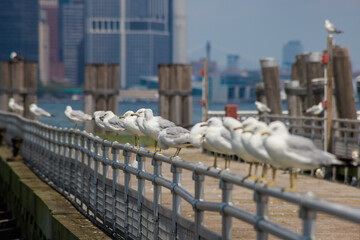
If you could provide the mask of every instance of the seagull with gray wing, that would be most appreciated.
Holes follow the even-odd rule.
[[[337,29],[336,28],[327,18],[325,21],[325,28],[326,30],[330,35],[334,33],[337,34],[339,34],[343,32]]]
[[[22,113],[24,110],[23,106],[22,106],[17,103],[16,103],[14,98],[10,98],[8,102],[8,105],[11,111],[14,112],[21,114],[22,114]]]
[[[54,117],[54,115],[37,106],[37,104],[33,103],[29,106],[30,111],[34,116],[38,118],[41,117]]]
[[[320,103],[311,107],[306,110],[306,113],[314,116],[320,115],[323,111],[324,110],[323,103],[324,102],[320,102]]]
[[[77,130],[77,125],[78,123],[82,123],[89,120],[92,120],[92,116],[91,116],[87,114],[82,111],[78,110],[73,110],[71,106],[68,105],[66,108],[65,112],[65,116],[69,119],[68,120],[75,123],[75,130]]]
[[[261,102],[257,101],[255,101],[255,104],[259,112],[262,113],[266,112],[270,113],[271,111],[271,110],[268,106]]]
[[[171,127],[163,129],[160,133],[158,137],[158,144],[161,149],[168,149],[169,147],[178,148],[173,156],[174,157],[179,155],[181,148],[191,145],[190,140],[190,131],[184,128],[177,126],[173,127]]]

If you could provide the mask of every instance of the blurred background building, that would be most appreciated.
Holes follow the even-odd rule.
[[[301,42],[298,40],[293,40],[288,42],[283,46],[282,53],[282,71],[289,72],[291,71],[291,64],[295,62],[295,56],[303,53],[303,48]]]

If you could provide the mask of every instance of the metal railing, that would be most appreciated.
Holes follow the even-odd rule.
[[[275,187],[266,188],[263,184],[252,181],[230,171],[221,171],[217,169],[211,169],[200,163],[189,162],[177,157],[173,158],[160,154],[149,153],[145,148],[135,148],[129,144],[105,141],[88,133],[69,129],[61,129],[23,118],[14,114],[0,112],[0,127],[6,127],[6,142],[11,145],[11,138],[18,137],[23,138],[22,154],[25,161],[35,173],[65,196],[75,207],[114,238],[137,239],[232,239],[233,219],[238,219],[253,226],[257,235],[257,239],[267,239],[269,234],[285,239],[315,239],[316,212],[325,213],[360,225],[360,209],[320,199],[308,193],[304,194],[283,191]],[[278,199],[295,204],[299,207],[299,216],[302,221],[302,235],[268,219],[268,207],[269,197]],[[255,213],[248,212],[232,204],[233,186],[242,187],[253,191],[253,198],[256,205]],[[205,177],[220,180],[221,197],[215,201],[204,201],[204,181]],[[204,226],[204,215],[206,211],[215,212],[221,215],[221,221],[222,229],[221,234],[214,232]],[[194,188],[194,195],[181,185],[182,170],[191,171]],[[192,206],[194,213],[194,221],[181,215],[181,204],[183,200]],[[170,190],[172,195],[172,209],[168,208],[161,204],[162,192],[164,188]],[[163,165],[169,165],[172,173],[172,181],[162,176]],[[145,195],[145,181],[153,184],[152,199]],[[131,165],[131,157],[135,154],[138,164],[136,168]],[[151,170],[145,168],[146,160],[151,160],[152,166]],[[131,184],[135,179],[137,190],[130,188]]]

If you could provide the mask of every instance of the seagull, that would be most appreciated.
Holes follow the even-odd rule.
[[[133,111],[128,111],[122,116],[119,117],[123,119],[124,119],[124,128],[128,131],[135,136],[135,146],[138,147],[139,147],[140,143],[140,136],[144,136],[144,135],[139,128],[137,120],[138,117],[137,116]]]
[[[214,162],[213,167],[217,168],[216,167],[217,159],[217,154],[216,149],[212,148],[206,141],[205,135],[207,127],[208,126],[205,126],[203,122],[202,122],[195,124],[192,128],[190,132],[190,141],[193,146],[199,148],[201,147],[209,151],[214,153]]]
[[[75,130],[77,130],[77,125],[78,123],[82,123],[85,121],[92,120],[92,116],[89,115],[80,110],[73,110],[72,107],[68,105],[66,108],[65,112],[65,116],[69,119],[68,120],[75,123]]]
[[[246,162],[249,163],[249,171],[247,177],[247,178],[256,179],[256,170],[255,171],[255,176],[251,176],[252,165],[256,163],[256,169],[260,161],[251,155],[245,148],[245,147],[242,142],[241,137],[241,136],[243,132],[243,124],[239,121],[231,117],[225,117],[223,121],[224,126],[230,131],[231,135],[231,139],[232,151],[239,157]]]
[[[175,127],[176,125],[172,122],[159,116],[155,116],[153,115],[153,111],[150,109],[145,109],[144,114],[143,126],[144,128],[142,131],[143,133],[151,138],[155,141],[154,147],[154,151],[156,151],[157,146],[158,142],[158,137],[161,131],[169,127]]]
[[[264,163],[263,168],[262,175],[260,179],[257,180],[260,182],[266,180],[267,170],[267,165],[271,165],[272,161],[272,160],[264,146],[264,139],[266,138],[262,133],[267,131],[268,127],[266,123],[264,122],[259,121],[252,124],[250,125],[244,129],[244,133],[250,133],[251,135],[248,139],[248,141],[243,141],[244,146],[248,152],[260,162]],[[272,185],[276,182],[272,182],[268,184],[266,185],[268,186]],[[275,178],[275,171],[273,171],[273,178]]]
[[[175,153],[172,157],[178,156],[180,152],[181,148],[191,145],[190,140],[190,131],[182,127],[176,126],[175,127],[171,127],[163,129],[160,133],[158,137],[158,144],[161,149],[167,149],[170,147],[177,148],[176,152]]]
[[[306,170],[310,170],[325,166],[338,165],[343,165],[343,163],[337,159],[334,155],[323,151],[317,148],[311,140],[301,136],[291,135],[288,131],[284,123],[279,121],[274,121],[268,127],[268,131],[262,134],[269,136],[264,141],[265,148],[272,159],[272,166],[278,169],[290,169],[290,187],[288,190],[296,191],[297,169]]]
[[[10,58],[13,62],[22,61],[25,59],[21,56],[17,55],[17,53],[15,52],[11,52],[10,54]]]
[[[103,122],[105,129],[111,131],[120,132],[125,131],[125,129],[123,123],[123,119],[121,119],[117,116],[111,111],[106,111],[104,115],[102,116],[100,116],[100,118]]]
[[[229,169],[230,167],[230,163],[229,156],[233,154],[231,143],[231,135],[229,130],[223,126],[222,120],[218,118],[214,117],[212,117],[204,124],[201,126],[208,126],[205,133],[205,137],[206,141],[212,148],[216,150],[215,152],[222,154],[225,154],[225,169]],[[214,162],[213,167],[216,168],[216,162]]]
[[[306,112],[307,113],[311,115],[316,116],[322,113],[324,109],[323,102],[322,101],[318,103],[320,104],[318,104],[313,106],[307,109]]]
[[[9,108],[13,111],[12,112],[20,113],[21,114],[24,110],[23,106],[20,105],[16,103],[14,98],[10,98],[8,102],[8,104]]]
[[[54,115],[37,106],[35,103],[33,103],[29,105],[30,112],[36,117],[38,118],[41,117],[54,117]]]
[[[339,34],[343,32],[337,29],[336,28],[327,18],[325,21],[325,27],[326,31],[330,34],[334,34],[332,33]]]
[[[97,126],[104,129],[105,127],[103,121],[99,118],[102,116],[107,112],[104,111],[95,111],[93,114],[95,122]]]
[[[271,112],[271,110],[268,106],[261,102],[257,101],[255,101],[255,104],[257,108],[260,113],[269,112]]]

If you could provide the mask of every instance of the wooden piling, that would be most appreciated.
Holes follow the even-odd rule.
[[[263,58],[265,59],[260,59],[260,61],[262,72],[262,76],[264,84],[265,94],[267,100],[267,104],[270,109],[272,114],[276,114],[281,115],[282,113],[282,107],[280,93],[280,81],[278,64],[276,59],[272,58]]]
[[[93,114],[93,113],[95,109],[95,97],[92,92],[95,88],[96,84],[96,68],[94,65],[88,64],[86,65],[85,66],[85,71],[84,78],[85,76],[84,87],[84,112],[88,114]],[[95,123],[92,121],[86,121],[84,124],[84,130],[88,132],[93,132],[95,128]],[[100,131],[100,128],[96,130]]]
[[[38,63],[36,62],[25,62],[24,65],[24,74],[25,72],[24,79],[24,88],[25,90],[23,95],[24,97],[24,117],[27,118],[32,119],[36,119],[36,117],[31,113],[29,108],[30,104],[35,103],[37,103],[37,84],[38,76],[37,72],[38,68]]]
[[[313,82],[312,80],[316,78],[322,78],[324,75],[324,71],[322,63],[321,64],[322,58],[322,54],[318,52],[314,52],[310,53],[305,56],[306,68],[305,74],[306,78],[306,87],[307,91],[306,104],[306,109],[311,107],[316,104],[319,102],[315,102],[315,98],[313,90]]]
[[[119,89],[119,80],[120,68],[118,64],[109,64],[108,71],[108,88],[111,89],[115,90]],[[110,96],[109,94],[108,101],[109,109],[113,109],[114,114],[118,115],[118,94],[111,94]]]
[[[327,96],[327,110],[326,117],[327,115],[326,124],[326,150],[331,153],[332,147],[332,132],[333,110],[333,39],[332,35],[329,35],[327,39],[327,54],[328,58],[327,69],[327,82],[326,86]]]
[[[192,105],[191,88],[192,90],[191,81],[191,65],[185,64],[158,64],[158,75],[159,83],[158,81],[159,97],[159,114],[163,117],[172,121],[176,124],[181,126],[186,127],[190,126],[192,122]]]
[[[96,83],[96,90],[103,90],[107,89],[108,85],[108,75],[107,68],[108,66],[104,64],[100,64],[95,67],[97,67],[97,71],[96,78],[97,76]],[[105,94],[97,93],[96,95],[95,93],[96,99],[95,111],[101,110],[106,111],[107,109],[107,97]]]
[[[336,103],[339,115],[340,118],[353,119],[357,119],[355,97],[353,86],[352,74],[350,56],[349,47],[342,47],[336,46],[333,50],[333,68],[334,80],[336,92]]]
[[[11,67],[11,86],[12,96],[18,104],[24,105],[23,102],[24,104],[23,98],[20,93],[21,92],[23,91],[24,81],[24,61],[15,61],[17,62],[12,62],[10,63]]]
[[[9,97],[8,92],[11,86],[10,75],[10,65],[8,61],[1,61],[0,64],[0,110],[4,111],[8,111],[8,101]]]

